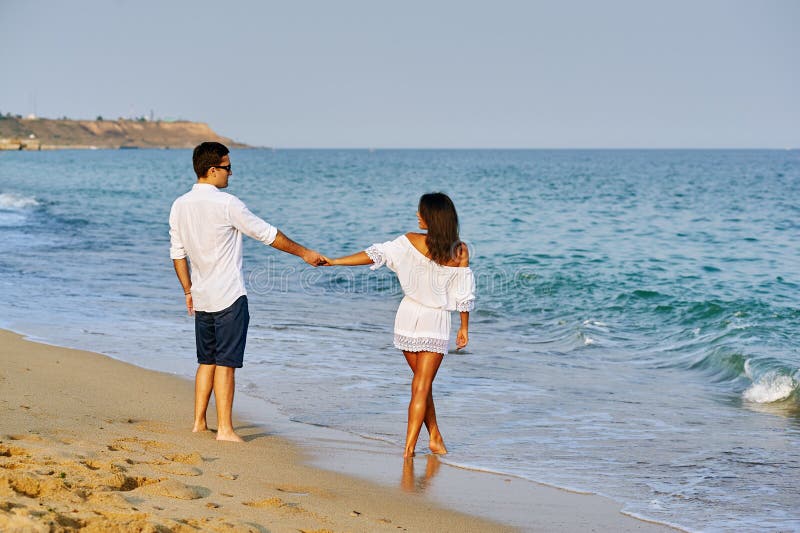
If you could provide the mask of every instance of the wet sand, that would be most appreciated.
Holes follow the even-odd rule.
[[[216,442],[212,431],[193,435],[190,430],[194,385],[183,378],[143,369],[102,355],[26,341],[17,334],[0,330],[0,497],[0,530],[5,531],[296,531],[314,532],[337,531],[511,531],[514,524],[530,530],[565,531],[588,530],[641,531],[672,531],[665,527],[622,515],[616,502],[593,495],[581,495],[484,473],[460,471],[423,455],[412,464],[399,464],[395,486],[353,477],[353,454],[335,452],[337,443],[298,446],[266,427],[235,420],[236,430],[247,441],[243,444]],[[470,498],[497,508],[492,521],[444,508],[459,500],[471,507]],[[385,457],[375,455],[363,465],[373,473],[389,468]],[[435,477],[437,486],[451,495],[450,499],[432,496],[425,484]],[[325,469],[311,465],[311,457],[324,458]],[[216,427],[212,408],[209,425]],[[528,504],[519,510],[520,498]]]

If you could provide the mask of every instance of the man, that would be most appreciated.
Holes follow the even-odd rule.
[[[198,364],[195,386],[194,432],[207,430],[206,413],[212,389],[215,395],[218,425],[216,440],[242,442],[232,427],[232,408],[235,385],[235,369],[242,367],[249,316],[242,266],[242,233],[280,250],[298,256],[311,265],[318,266],[327,262],[323,256],[294,242],[273,226],[251,213],[236,196],[220,191],[227,187],[232,168],[227,147],[217,142],[205,142],[194,148],[193,165],[198,179],[190,191],[174,201],[170,214],[170,253],[177,276],[184,290],[188,313],[195,316],[195,330]]]

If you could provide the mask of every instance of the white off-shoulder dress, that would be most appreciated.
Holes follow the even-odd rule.
[[[468,267],[443,266],[435,262],[416,249],[406,236],[402,235],[394,240],[372,245],[365,250],[374,263],[372,270],[385,266],[396,273],[404,294],[396,315],[394,331],[394,346],[401,350],[413,352],[426,351],[447,354],[451,328],[451,311],[473,311],[475,298],[475,282],[472,270]]]

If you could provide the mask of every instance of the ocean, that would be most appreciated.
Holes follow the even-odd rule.
[[[697,531],[800,531],[800,150],[259,150],[234,151],[229,191],[291,238],[330,256],[349,254],[416,229],[416,204],[422,192],[444,191],[454,199],[478,284],[478,305],[470,320],[470,345],[447,356],[434,385],[438,418],[450,453],[445,462],[610,496],[623,504],[627,513]],[[52,343],[97,351],[141,366],[192,377],[195,369],[193,326],[170,261],[167,220],[171,202],[194,183],[189,150],[0,152],[0,326]],[[312,268],[293,257],[246,239],[245,270],[252,318],[244,369],[237,374],[238,389],[298,423],[329,427],[403,448],[410,375],[401,353],[392,347],[392,324],[401,293],[392,272],[365,268]]]

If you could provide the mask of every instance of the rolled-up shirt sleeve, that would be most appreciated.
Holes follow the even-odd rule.
[[[240,199],[233,197],[228,207],[228,214],[232,225],[246,235],[267,245],[271,245],[274,241],[278,232],[277,228],[252,213]]]
[[[173,205],[170,212],[169,221],[170,251],[170,258],[174,260],[186,258],[187,254],[180,236],[178,228],[177,214],[175,206]]]

